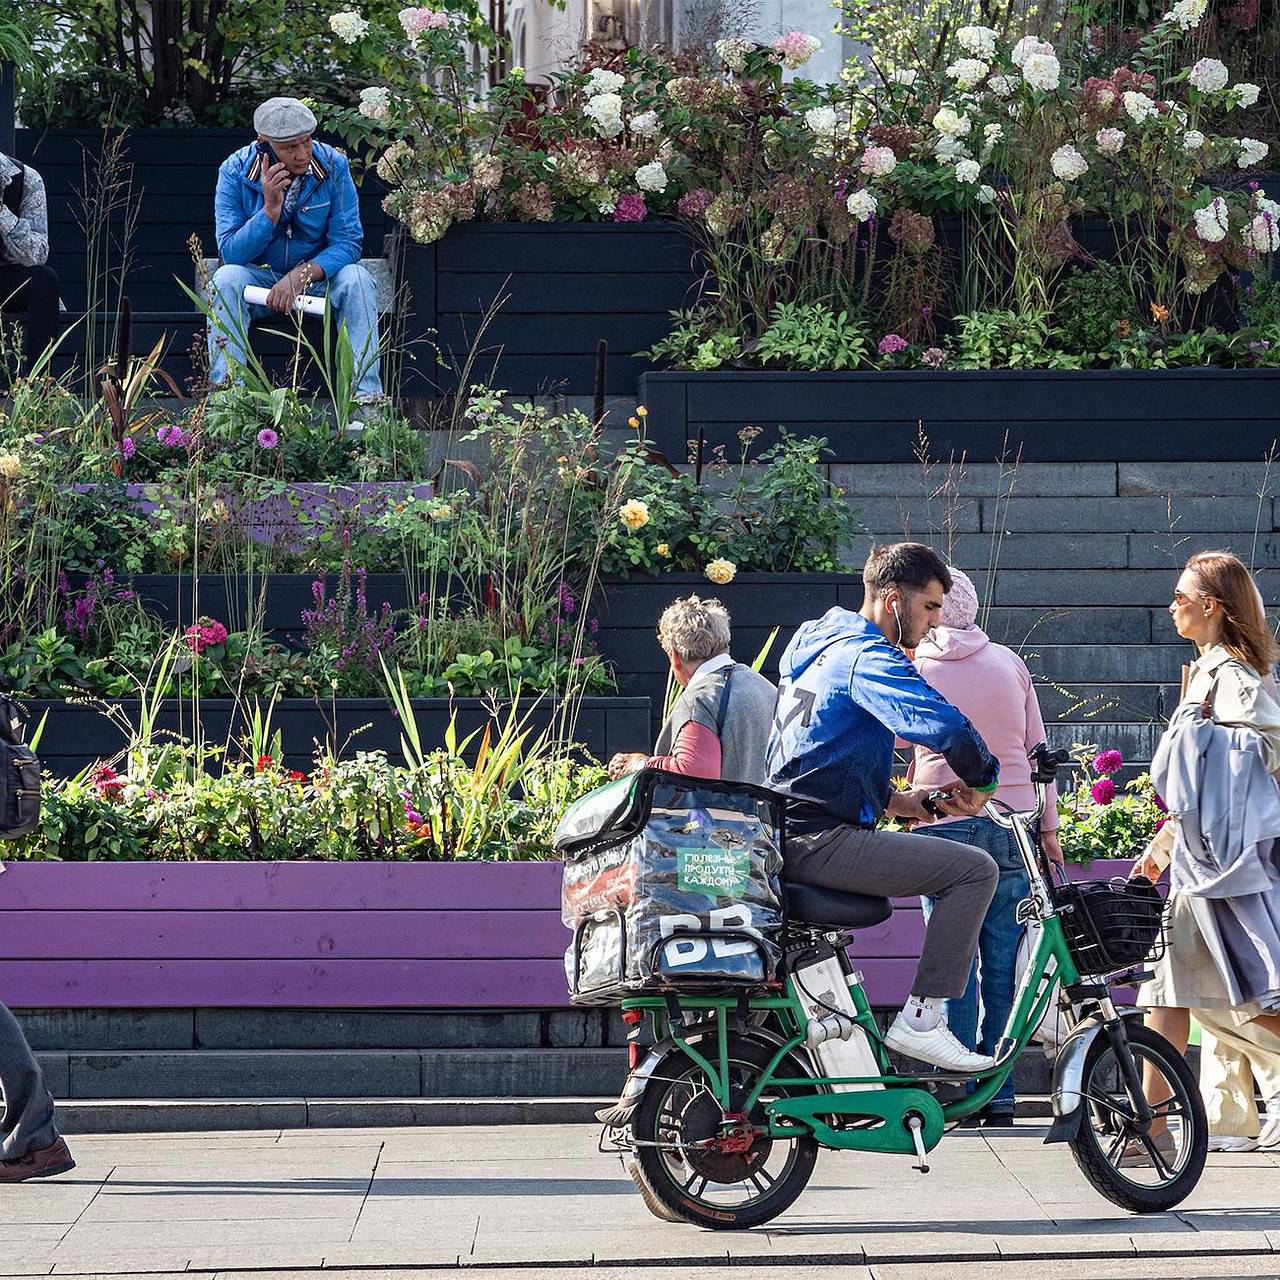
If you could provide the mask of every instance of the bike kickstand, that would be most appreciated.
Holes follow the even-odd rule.
[[[927,1160],[927,1154],[924,1146],[922,1132],[922,1123],[919,1116],[913,1115],[908,1118],[907,1122],[919,1161],[916,1167],[923,1174],[928,1174],[930,1167]]]

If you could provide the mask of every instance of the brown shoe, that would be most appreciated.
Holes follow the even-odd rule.
[[[0,1160],[0,1183],[20,1182],[32,1179],[50,1177],[67,1172],[76,1167],[75,1163],[63,1138],[59,1136],[51,1145],[43,1149],[30,1152],[25,1156],[7,1160]]]

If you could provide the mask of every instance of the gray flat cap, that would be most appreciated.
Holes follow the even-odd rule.
[[[273,97],[260,105],[255,111],[253,122],[258,134],[270,141],[287,142],[314,133],[318,123],[312,111],[300,100],[290,97]]]

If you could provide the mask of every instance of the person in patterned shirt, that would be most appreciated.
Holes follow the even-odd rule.
[[[0,152],[0,313],[23,315],[24,341],[20,372],[29,373],[56,335],[59,315],[59,288],[56,274],[48,267],[49,245],[47,206],[44,182],[35,170]]]

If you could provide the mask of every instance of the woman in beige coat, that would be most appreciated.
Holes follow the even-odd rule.
[[[1201,1082],[1211,1129],[1210,1149],[1244,1151],[1260,1145],[1280,1147],[1280,1014],[1256,1005],[1235,1006],[1183,894],[1173,893],[1167,907],[1168,946],[1151,979],[1141,986],[1136,1002],[1147,1010],[1147,1024],[1182,1051],[1188,1043],[1190,1018],[1194,1015],[1203,1030]],[[1228,552],[1205,552],[1191,557],[1179,578],[1169,610],[1179,635],[1195,643],[1200,655],[1190,667],[1182,702],[1204,703],[1218,723],[1252,728],[1261,737],[1268,769],[1280,772],[1280,713],[1272,670],[1280,652],[1266,622],[1260,595],[1242,561]],[[1134,869],[1155,881],[1169,865],[1176,848],[1176,818],[1169,819],[1157,834]],[[1268,1101],[1267,1124],[1261,1135],[1254,1098],[1254,1076]],[[1156,1103],[1164,1089],[1150,1071],[1145,1083],[1149,1098]],[[1157,1134],[1158,1120],[1151,1131],[1159,1145],[1172,1147],[1171,1134]],[[1127,1154],[1126,1163],[1145,1162],[1145,1152]]]

